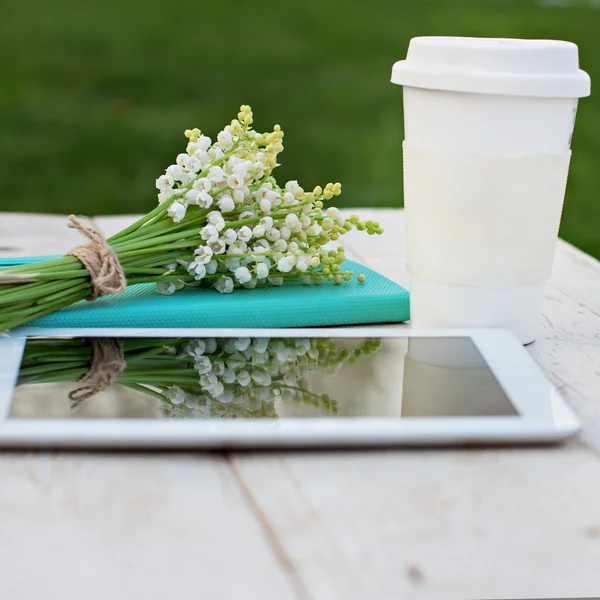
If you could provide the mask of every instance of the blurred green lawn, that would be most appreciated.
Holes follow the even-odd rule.
[[[543,6],[530,0],[373,0],[367,3],[338,0],[193,2],[181,0],[95,0],[19,0],[4,6],[0,27],[0,210],[93,214],[146,212],[155,206],[154,180],[185,146],[184,128],[197,126],[213,137],[236,113],[240,103],[252,104],[258,129],[280,123],[286,134],[280,179],[298,179],[306,187],[338,180],[345,186],[339,206],[401,206],[402,89],[388,82],[393,61],[404,57],[410,37],[421,35],[456,35],[555,38],[571,40],[579,44],[581,63],[595,81],[600,81],[600,10],[581,1],[570,7]],[[561,236],[600,258],[600,203],[595,199],[600,187],[600,97],[581,101],[573,146],[574,151]]]

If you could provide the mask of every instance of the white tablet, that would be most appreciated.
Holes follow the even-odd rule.
[[[0,447],[203,448],[454,445],[481,443],[523,443],[560,441],[579,432],[579,423],[516,338],[503,330],[427,331],[370,327],[345,329],[228,330],[82,330],[26,330],[0,339]]]

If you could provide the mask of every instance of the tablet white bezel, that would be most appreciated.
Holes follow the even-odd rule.
[[[577,433],[580,425],[573,413],[545,378],[541,370],[522,346],[509,332],[497,329],[457,330],[421,330],[385,327],[353,327],[349,328],[237,329],[24,328],[0,340],[0,446],[25,447],[121,447],[154,448],[200,447],[205,448],[418,445],[485,443],[548,442],[561,440]],[[104,419],[93,420],[65,419],[12,419],[8,417],[22,352],[27,336],[128,337],[332,337],[343,338],[362,337],[407,338],[430,337],[467,337],[471,338],[519,413],[519,416],[472,417],[382,418],[291,419],[246,421],[242,420],[198,420]]]

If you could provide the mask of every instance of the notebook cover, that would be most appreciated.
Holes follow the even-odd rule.
[[[320,286],[306,286],[298,282],[290,282],[280,287],[267,287],[253,290],[237,289],[232,294],[221,294],[210,288],[185,288],[169,296],[158,294],[154,284],[131,285],[121,293],[103,297],[92,302],[82,301],[28,323],[32,327],[95,327],[184,328],[201,327],[230,328],[265,328],[327,326],[395,322],[409,320],[409,294],[407,290],[376,272],[347,259],[343,265],[344,269],[366,274],[366,282],[361,284],[353,280],[338,286],[329,281]],[[46,259],[51,257],[28,257],[12,259],[0,259],[0,267]]]

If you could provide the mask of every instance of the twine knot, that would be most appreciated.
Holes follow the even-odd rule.
[[[70,408],[74,409],[87,399],[102,391],[111,385],[119,374],[126,366],[123,347],[120,341],[114,338],[91,338],[92,354],[91,364],[87,373],[78,380],[82,385],[68,394],[68,396],[72,403]]]
[[[118,293],[124,290],[127,284],[123,269],[114,251],[108,243],[102,233],[91,227],[85,226],[82,221],[71,214],[68,219],[68,226],[81,232],[91,241],[87,244],[78,246],[67,252],[65,256],[72,255],[79,259],[89,273],[91,281],[91,293],[86,300],[93,300],[102,296]]]

